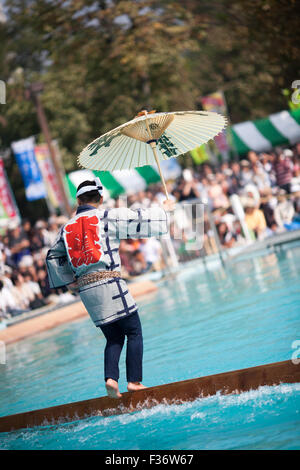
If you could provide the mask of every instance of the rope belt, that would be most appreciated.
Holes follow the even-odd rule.
[[[121,277],[121,273],[117,271],[100,271],[102,272],[97,272],[89,273],[78,278],[77,283],[79,288],[92,283],[96,282],[100,280],[104,280],[114,278],[119,278]]]

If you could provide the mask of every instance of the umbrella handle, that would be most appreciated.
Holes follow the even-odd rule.
[[[144,115],[156,113],[156,110],[146,111],[147,110],[143,110],[139,112],[136,117],[139,117]]]
[[[166,199],[169,200],[169,196],[165,181],[164,176],[163,176],[160,164],[156,150],[156,143],[157,142],[153,141],[149,143],[152,149],[158,168],[160,176],[163,186],[166,195]],[[149,126],[148,119],[145,119],[145,121],[147,129],[150,139],[152,139],[152,134]],[[143,111],[146,117],[148,115],[147,111]]]
[[[160,164],[156,150],[156,144],[155,142],[151,142],[150,145],[152,149],[154,155],[158,168],[160,176],[164,189],[166,195],[166,199],[169,200],[169,196],[165,181],[164,176],[163,176]]]

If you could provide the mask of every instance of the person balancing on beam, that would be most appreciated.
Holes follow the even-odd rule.
[[[157,206],[146,209],[131,210],[125,207],[109,209],[103,208],[103,189],[99,177],[92,181],[84,181],[78,186],[76,195],[78,204],[76,215],[62,227],[54,244],[47,253],[46,264],[51,288],[57,288],[67,285],[72,290],[78,291],[80,297],[94,324],[101,329],[107,341],[104,356],[104,368],[106,387],[109,396],[117,398],[121,397],[118,386],[119,372],[119,360],[126,336],[127,338],[126,367],[128,391],[135,391],[146,387],[142,383],[142,367],[143,345],[142,329],[137,306],[127,287],[126,282],[120,277],[121,263],[119,253],[120,239],[156,237],[168,232],[168,220],[167,213],[175,209],[174,201],[168,200],[164,201],[163,208]]]

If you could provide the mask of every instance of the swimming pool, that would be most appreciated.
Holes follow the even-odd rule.
[[[245,259],[227,267],[206,271],[200,262],[184,266],[174,279],[161,283],[159,291],[144,298],[139,302],[144,334],[144,383],[149,386],[290,359],[294,351],[292,343],[299,338],[300,288],[300,246],[282,251]],[[217,395],[181,405],[168,406],[160,405],[150,410],[106,418],[96,417],[57,426],[12,432],[0,435],[0,448],[9,449],[281,449],[295,449],[300,447],[299,428],[300,384],[283,384],[272,387],[262,387],[258,390],[230,396]],[[104,395],[103,370],[103,357],[104,339],[89,319],[83,319],[30,338],[7,348],[7,365],[0,365],[0,416]],[[121,358],[121,391],[126,389],[124,353]]]

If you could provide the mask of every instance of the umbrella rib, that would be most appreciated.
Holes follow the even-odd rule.
[[[177,135],[173,137],[180,142],[184,147],[185,149],[183,153],[185,153],[189,150],[188,149],[186,145],[177,134]],[[188,138],[186,138],[187,141],[192,143],[193,147],[195,145],[194,142],[193,142]]]
[[[177,154],[178,157],[181,154],[186,152],[186,148],[184,144],[181,140],[177,138],[177,135],[174,135],[171,137],[179,142],[179,146],[176,142],[176,146],[181,153]],[[183,146],[182,148],[180,144],[183,144]],[[172,135],[171,132],[170,134]]]
[[[140,140],[139,143],[139,163],[141,159],[142,145],[141,146],[142,142]]]
[[[130,140],[132,139],[129,137],[125,136],[124,135],[120,141],[121,143],[124,139],[125,143],[125,145],[123,151],[124,153],[127,149],[127,152],[123,159],[121,166],[120,164],[120,169],[122,169],[125,161],[127,157],[128,153],[130,147],[132,142]],[[112,171],[114,171],[116,166],[118,162],[119,161],[117,161]]]
[[[141,160],[141,155],[139,152],[138,163],[139,161],[138,166],[140,166]],[[134,154],[134,151],[137,143],[137,139],[135,142],[135,144],[132,154]]]
[[[207,116],[203,119],[202,120],[200,116],[190,117],[189,119],[178,117],[169,125],[171,126],[177,123],[185,123],[189,122],[190,123],[195,122],[199,125],[210,122],[210,123],[217,122],[222,122],[226,120],[224,116],[216,114],[212,115],[214,116]]]
[[[185,147],[186,149],[186,144],[184,144],[180,138],[181,134],[183,134],[183,137],[189,142],[193,145],[195,145],[195,139],[196,139],[199,137],[195,135],[186,134],[184,130],[182,129],[181,128],[181,132],[175,135],[174,134],[174,138],[179,140]]]
[[[164,146],[165,144],[170,151],[171,151],[171,150],[167,143],[165,141]],[[167,138],[168,136],[164,133],[163,132],[163,136],[165,134]],[[164,155],[160,150],[160,152],[164,157]],[[186,151],[182,152],[185,153],[185,152]],[[180,148],[179,150],[181,151]],[[180,155],[179,153],[178,155]]]
[[[115,148],[113,153],[111,154],[108,152],[106,156],[104,163],[103,161],[103,166],[107,168],[107,170],[114,171],[108,168],[107,167],[108,162],[117,156],[117,154],[120,150],[120,143],[122,143],[124,139],[124,136],[122,136],[119,142],[119,145],[116,145],[116,148]],[[115,165],[116,166],[117,162]]]
[[[197,120],[201,119],[206,120],[210,119],[223,118],[223,115],[215,112],[206,112],[203,114],[195,114],[189,115],[188,120]],[[176,120],[187,120],[187,116],[185,115],[176,115]]]
[[[145,145],[146,159],[147,165],[152,165],[152,164],[149,160],[149,145],[147,144]]]
[[[135,167],[136,166],[132,167],[132,163],[134,158],[134,155],[136,147],[138,140],[136,139],[132,139],[136,142],[134,142],[134,147],[132,151],[130,163],[128,167],[129,168],[131,169]]]
[[[103,167],[103,163],[101,160],[100,162],[95,158],[93,163],[89,165],[89,169],[90,167],[91,169],[101,171],[99,168],[99,164]],[[100,156],[99,153],[98,156]],[[96,156],[97,158],[97,153]],[[98,168],[96,168],[97,166]],[[101,156],[102,158],[102,155]]]
[[[86,168],[89,168],[89,163],[88,156],[84,156],[86,157],[82,160],[82,163],[85,164],[83,165],[82,166]],[[83,166],[85,165],[88,165],[87,166]]]
[[[200,133],[196,136],[195,134],[190,134],[184,130],[182,129],[181,128],[181,132],[177,132],[177,135],[174,137],[176,138],[178,134],[190,142],[192,142],[194,146],[195,145],[195,139],[199,139],[198,138],[202,140],[204,138],[205,142],[206,141],[210,140],[213,136],[203,135],[205,134]],[[194,140],[192,140],[193,138]]]
[[[144,141],[143,143],[140,139],[139,141],[137,141],[139,145],[138,150],[139,157],[138,155],[139,166],[140,166],[141,160],[141,151],[143,147]],[[147,159],[147,144],[146,146],[146,151],[145,149],[146,157]]]
[[[209,125],[209,123],[204,123],[200,125],[198,125],[194,123],[190,123],[187,125],[189,129],[199,130],[201,129],[205,129],[216,132],[217,131],[221,129],[221,130],[225,127],[225,123],[221,126],[219,123],[212,126],[213,125]],[[179,128],[184,128],[187,126],[182,126]]]
[[[93,163],[89,163],[89,161],[91,157],[89,154],[87,154],[82,156],[82,162],[81,160],[82,165],[88,165],[84,167],[87,168],[94,169],[95,162],[93,165]]]
[[[192,134],[187,131],[187,134],[185,135],[193,135],[195,139],[195,137],[199,136],[209,139],[213,138],[221,132],[223,132],[219,129],[218,131],[213,131],[209,129],[200,129],[198,128],[196,133],[196,128],[194,134]],[[181,132],[186,133],[186,131],[182,129]]]
[[[131,157],[129,168],[131,168],[132,162],[134,156],[134,152],[133,150]],[[137,141],[138,140],[135,140],[135,144],[134,149],[135,150],[136,145]]]
[[[221,132],[225,126],[226,124],[227,123],[223,123],[221,130],[219,122],[212,126],[207,123],[202,123],[201,125],[193,124],[195,123],[190,123],[188,124],[189,128],[194,129],[199,131],[199,129],[205,129],[210,130],[215,132],[217,131]]]

